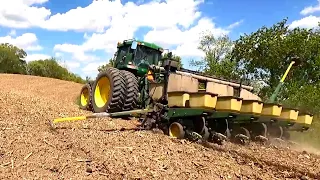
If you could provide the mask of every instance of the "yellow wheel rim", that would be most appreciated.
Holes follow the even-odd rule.
[[[106,77],[101,77],[98,81],[95,89],[94,96],[95,103],[98,108],[100,108],[102,107],[108,102],[109,98],[110,91],[111,87],[110,86],[110,82],[108,78]]]
[[[80,100],[82,106],[86,106],[88,103],[89,97],[89,93],[88,89],[84,89],[81,93]]]
[[[178,124],[174,123],[173,122],[170,126],[169,130],[169,134],[171,137],[180,138],[181,138],[180,136],[182,133],[180,128]]]

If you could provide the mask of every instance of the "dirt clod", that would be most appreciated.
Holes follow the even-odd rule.
[[[87,167],[86,170],[87,173],[92,173],[93,172],[92,169],[93,168]]]
[[[164,135],[150,131],[138,131],[134,130],[139,123],[137,120],[103,119],[92,119],[83,121],[69,122],[58,124],[53,128],[47,123],[58,117],[86,115],[91,113],[79,109],[75,103],[82,85],[76,83],[41,77],[17,75],[0,74],[0,171],[0,179],[128,179],[264,179],[320,179],[320,156],[307,152],[299,152],[282,146],[283,142],[276,147],[252,143],[245,146],[228,143],[222,145],[191,143],[185,140],[172,139]]]

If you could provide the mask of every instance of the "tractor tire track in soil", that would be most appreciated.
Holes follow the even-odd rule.
[[[265,179],[320,179],[320,157],[315,154],[293,150],[287,147],[271,145],[261,145],[253,143],[244,146],[228,143],[220,146],[213,144],[202,145],[184,140],[173,139],[167,136],[150,131],[139,131],[133,130],[139,122],[135,120],[127,121],[116,119],[98,119],[58,124],[56,129],[52,130],[47,123],[57,117],[82,115],[90,113],[77,108],[75,101],[83,84],[80,84],[49,78],[21,75],[0,74],[0,179],[63,179],[67,178],[80,179]]]

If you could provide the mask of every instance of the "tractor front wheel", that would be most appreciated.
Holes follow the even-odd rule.
[[[102,112],[118,112],[122,110],[124,102],[125,88],[125,81],[121,73],[118,69],[112,67],[108,67],[105,71],[99,73],[93,85],[93,99],[92,97],[94,113],[95,112],[97,113]]]

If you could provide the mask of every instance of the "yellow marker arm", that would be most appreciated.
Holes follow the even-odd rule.
[[[54,119],[53,123],[55,124],[60,122],[71,121],[83,120],[87,119],[87,116],[79,116],[77,117],[72,117],[60,118]]]
[[[284,82],[285,79],[289,72],[291,68],[295,62],[296,61],[292,61],[288,67],[281,80],[280,81],[280,82]]]

